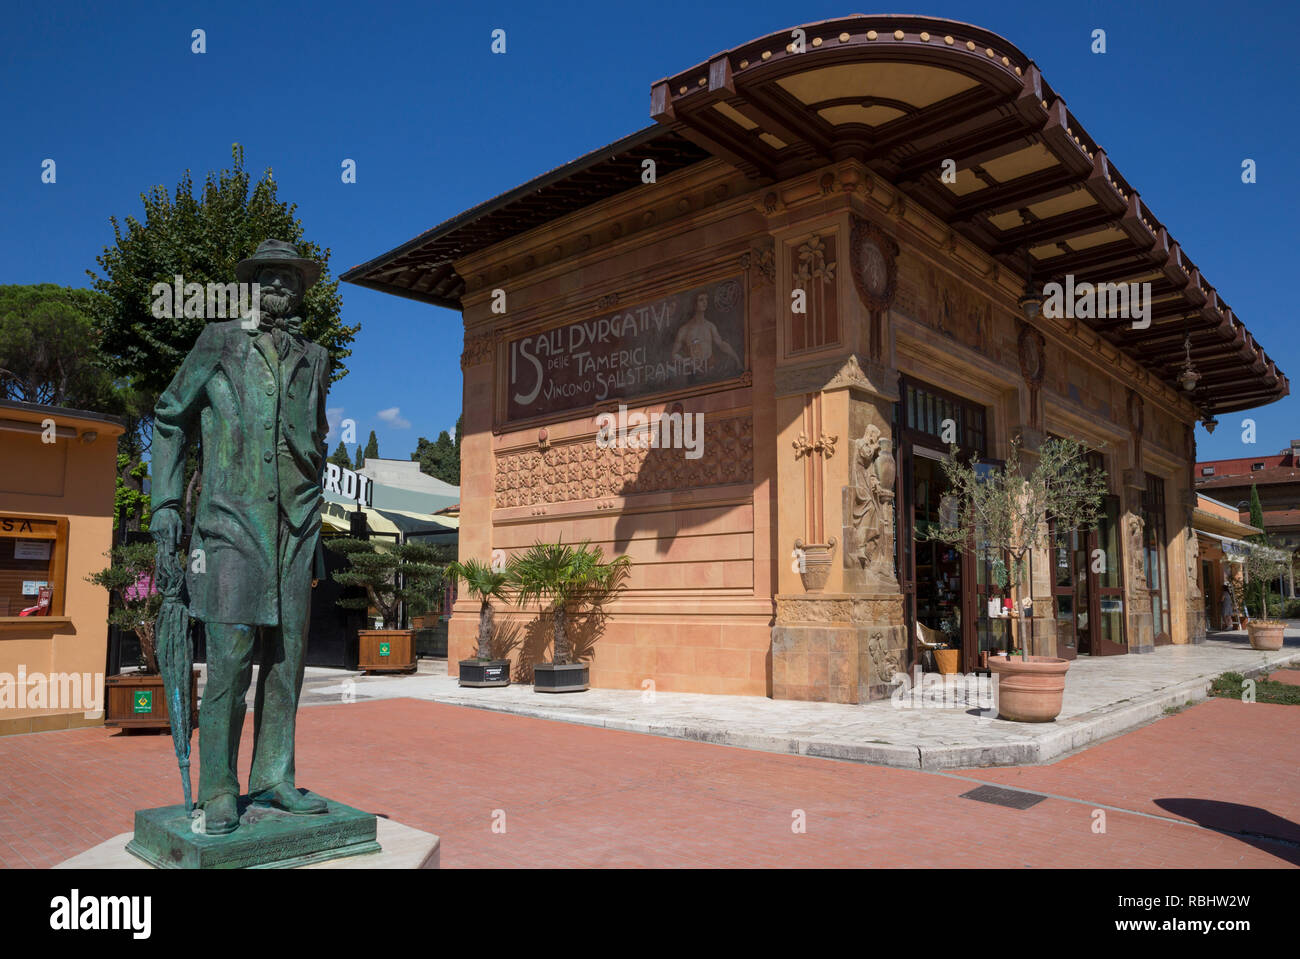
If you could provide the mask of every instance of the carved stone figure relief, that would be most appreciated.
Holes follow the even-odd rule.
[[[1189,604],[1199,609],[1203,598],[1203,593],[1197,572],[1199,552],[1199,546],[1197,537],[1189,531],[1185,543],[1185,556],[1187,575],[1187,592]]]
[[[1126,546],[1127,559],[1129,566],[1129,587],[1135,592],[1148,589],[1144,566],[1144,522],[1140,516],[1130,515],[1127,521],[1128,536]]]
[[[854,541],[845,554],[846,566],[855,566],[867,574],[868,586],[889,588],[895,585],[894,558],[894,487],[896,465],[892,452],[892,440],[884,437],[878,427],[872,424],[867,427],[863,437],[853,441],[851,471],[851,528]]]
[[[871,631],[868,643],[868,653],[871,671],[870,682],[890,684],[895,673],[904,673],[901,660],[902,649],[889,649],[887,642],[887,633],[883,630],[878,629]]]

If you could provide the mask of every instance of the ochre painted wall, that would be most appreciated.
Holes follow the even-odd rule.
[[[53,413],[57,426],[99,433],[93,443],[59,435],[55,444],[42,443],[40,434],[0,429],[0,515],[18,514],[68,519],[68,542],[63,617],[31,617],[0,622],[0,677],[17,677],[20,667],[31,674],[71,673],[92,675],[91,689],[101,682],[106,660],[108,593],[85,578],[107,565],[112,536],[116,459],[116,439],[122,428],[97,420],[80,420]],[[102,713],[66,708],[27,709],[7,708],[0,710],[0,734],[102,723]],[[0,408],[0,419],[40,422],[43,415]]]

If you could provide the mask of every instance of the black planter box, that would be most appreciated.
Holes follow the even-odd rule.
[[[588,690],[588,665],[583,663],[557,665],[553,664],[542,664],[534,666],[534,691],[553,693],[583,691]]]
[[[507,659],[484,661],[475,659],[459,660],[459,685],[470,687],[504,687],[510,684],[509,668],[510,664]]]

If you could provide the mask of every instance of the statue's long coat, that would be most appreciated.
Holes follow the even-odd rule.
[[[152,459],[152,501],[154,509],[182,505],[186,438],[198,423],[203,449],[202,486],[186,570],[192,616],[205,622],[278,626],[282,591],[311,588],[308,582],[282,582],[281,557],[287,554],[279,540],[282,519],[290,535],[299,540],[292,554],[314,557],[315,576],[323,576],[319,539],[325,438],[328,430],[325,405],[331,375],[326,349],[301,337],[292,337],[285,358],[278,357],[272,334],[264,328],[244,329],[239,321],[208,323],[156,407]]]

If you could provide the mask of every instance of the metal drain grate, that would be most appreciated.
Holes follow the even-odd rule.
[[[993,786],[983,785],[960,795],[960,797],[1021,810],[1027,809],[1048,798],[1043,795],[1013,790]]]

